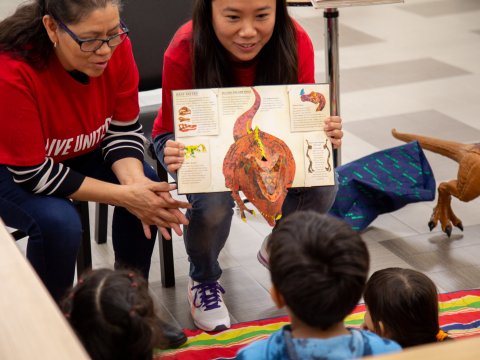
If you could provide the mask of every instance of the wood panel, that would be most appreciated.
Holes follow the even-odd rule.
[[[0,283],[0,359],[4,360],[43,359],[55,360],[74,359],[90,359],[53,300],[30,265],[15,244],[14,240],[7,231],[2,221],[0,219],[0,279],[2,279]]]

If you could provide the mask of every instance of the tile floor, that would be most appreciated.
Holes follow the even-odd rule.
[[[480,0],[407,0],[403,4],[339,8],[340,77],[340,106],[345,133],[341,162],[346,163],[373,152],[401,144],[390,135],[390,129],[427,135],[462,142],[477,142],[480,138]],[[465,231],[455,229],[450,239],[437,228],[430,232],[427,225],[435,201],[411,204],[395,212],[379,216],[363,234],[371,253],[371,271],[391,266],[411,267],[424,272],[434,280],[441,292],[480,287],[480,198],[466,204],[454,199],[452,203],[454,210],[463,221]],[[220,259],[224,271],[221,281],[227,291],[225,300],[229,307],[233,322],[269,317],[284,313],[275,309],[269,297],[269,277],[267,271],[256,261],[256,253],[269,228],[261,218],[250,218],[246,225],[236,216],[225,248]],[[166,289],[161,287],[158,255],[153,260],[151,274],[152,289],[159,299],[160,311],[166,316],[176,320],[184,327],[194,327],[189,315],[186,294],[188,263],[182,240],[176,236],[174,240],[176,287]],[[309,7],[290,8],[292,14],[307,30],[313,39],[316,57],[316,81],[324,81],[324,63],[323,12]],[[456,163],[439,155],[425,152],[438,182],[455,178],[458,167]],[[113,258],[110,245],[94,245],[94,267],[112,266]],[[0,7],[0,18],[9,14],[20,1],[14,0],[2,0]]]

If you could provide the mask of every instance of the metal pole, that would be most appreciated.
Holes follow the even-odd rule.
[[[326,61],[326,80],[330,85],[330,107],[332,116],[340,116],[339,85],[339,57],[338,34],[338,18],[339,14],[336,8],[324,9],[325,27],[325,45],[326,49],[325,53]],[[334,156],[334,165],[335,167],[341,164],[341,154],[340,149],[335,149],[333,154]]]

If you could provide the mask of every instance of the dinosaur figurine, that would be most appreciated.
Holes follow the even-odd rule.
[[[247,199],[259,210],[270,226],[274,226],[276,221],[281,218],[281,209],[288,190],[292,185],[295,173],[295,162],[289,147],[280,139],[257,128],[252,129],[252,120],[259,108],[261,101],[260,96],[256,90],[251,88],[256,98],[251,108],[237,118],[233,131],[234,142],[230,147],[224,159],[223,166],[223,173],[225,177],[225,186],[231,190],[232,196],[239,207],[242,220],[246,221],[245,211],[255,215],[253,210],[247,208],[239,195],[239,191],[243,192]]]
[[[326,100],[323,94],[322,94],[318,92],[312,91],[308,94],[305,94],[304,90],[302,89],[300,93],[300,97],[302,102],[308,101],[313,103],[314,104],[318,104],[316,111],[322,111],[326,104]]]
[[[398,139],[407,142],[417,140],[422,148],[429,150],[447,157],[459,163],[459,169],[456,179],[440,183],[438,187],[438,197],[437,204],[434,209],[428,225],[431,230],[436,227],[439,220],[443,231],[450,237],[452,230],[452,224],[463,231],[463,226],[461,221],[454,213],[451,207],[451,197],[453,196],[464,202],[468,202],[474,199],[480,195],[480,144],[465,144],[428,137],[411,134],[406,134],[400,133],[393,129],[391,134]]]

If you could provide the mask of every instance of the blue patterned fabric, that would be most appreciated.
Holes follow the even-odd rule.
[[[329,214],[342,218],[356,230],[363,230],[380,214],[394,211],[410,203],[433,200],[435,196],[436,185],[432,170],[418,142],[414,141],[410,143],[377,152],[336,168],[339,178],[339,188],[336,199]]]
[[[341,360],[361,358],[365,356],[381,354],[401,351],[401,347],[396,342],[382,338],[371,332],[363,330],[354,329],[350,329],[350,335],[343,335],[325,339],[315,338],[291,338],[291,329],[290,325],[286,325],[282,329],[271,334],[269,338],[254,342],[239,351],[235,359],[240,360],[292,360],[296,359],[307,360]],[[293,348],[293,350],[288,350],[288,347]]]

